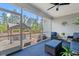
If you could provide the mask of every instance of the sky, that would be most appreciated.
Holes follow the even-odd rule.
[[[19,14],[20,12],[21,14],[21,8],[7,3],[0,3],[0,8],[2,8],[13,11],[15,8]],[[30,12],[23,10],[23,15],[25,15],[30,18],[31,17],[35,18],[36,20],[38,17],[38,23],[40,23],[42,19],[42,17],[36,15]],[[4,12],[0,11],[0,15],[2,15],[2,13]],[[2,21],[1,18],[0,21]],[[9,14],[8,12],[7,15]]]
[[[4,3],[0,3],[0,7],[3,8],[10,10],[16,9],[18,13],[21,13],[21,8],[16,6],[10,5],[12,4]],[[26,11],[25,10],[23,14],[28,16],[29,17],[37,18],[37,15],[34,14],[30,12]],[[38,16],[39,18],[41,17],[39,16]]]

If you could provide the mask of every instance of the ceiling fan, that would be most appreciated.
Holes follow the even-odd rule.
[[[69,5],[71,3],[49,3],[55,6],[53,6],[47,9],[48,10],[52,9],[52,8],[56,7],[56,11],[59,11],[59,7],[63,5]]]

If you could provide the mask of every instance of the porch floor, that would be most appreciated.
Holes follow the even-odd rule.
[[[51,40],[47,40],[42,42],[41,42],[33,46],[26,48],[23,49],[23,50],[13,54],[10,55],[12,56],[50,56],[50,55],[46,53],[44,49],[45,43],[46,43]],[[62,46],[64,46],[69,47],[69,43],[68,42],[64,42],[63,40]]]

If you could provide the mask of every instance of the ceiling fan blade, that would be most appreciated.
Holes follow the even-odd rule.
[[[61,3],[58,5],[69,5],[71,3]]]
[[[55,5],[59,5],[59,3],[49,3]]]
[[[49,10],[55,7],[57,5],[53,6],[46,10]]]

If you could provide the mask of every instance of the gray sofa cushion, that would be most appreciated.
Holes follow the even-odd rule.
[[[74,33],[73,36],[74,39],[79,39],[79,31],[78,33]]]
[[[71,41],[70,46],[70,48],[72,52],[73,53],[77,54],[78,53],[79,55],[79,42]]]

